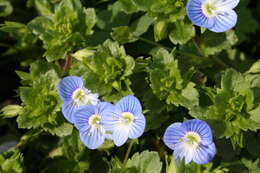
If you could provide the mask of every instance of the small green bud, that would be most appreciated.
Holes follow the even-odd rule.
[[[3,117],[7,118],[11,118],[16,116],[22,112],[23,108],[22,106],[18,105],[8,105],[6,106],[1,110],[2,114]]]

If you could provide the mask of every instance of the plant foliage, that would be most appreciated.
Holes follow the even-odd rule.
[[[31,172],[50,173],[54,172],[83,173],[173,173],[257,173],[260,169],[260,72],[259,31],[260,3],[256,1],[242,0],[236,9],[238,20],[236,27],[223,33],[215,33],[203,28],[193,25],[186,15],[186,0],[40,0],[0,0],[0,16],[4,21],[0,26],[1,68],[16,63],[15,71],[19,82],[14,94],[1,102],[0,125],[0,173],[16,173]],[[86,88],[99,95],[100,100],[115,103],[123,97],[129,95],[134,95],[140,100],[146,120],[145,132],[139,139],[131,140],[121,147],[117,147],[109,140],[96,150],[90,150],[81,142],[78,131],[63,116],[61,109],[62,103],[58,93],[57,87],[62,78],[70,75],[79,76],[84,79]],[[206,121],[212,129],[217,150],[216,156],[210,163],[203,165],[192,163],[185,165],[183,161],[176,161],[161,139],[166,129],[170,124],[195,118]],[[9,86],[8,81],[2,80],[1,84]]]

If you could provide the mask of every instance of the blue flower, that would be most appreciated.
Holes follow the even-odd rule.
[[[105,102],[101,102],[96,105],[88,105],[82,106],[75,111],[74,116],[74,123],[75,127],[79,130],[80,134],[80,138],[85,145],[90,149],[95,149],[102,145],[105,139],[108,138],[108,140],[110,135],[105,129],[101,121],[102,117],[107,116],[109,116],[109,112],[107,110],[113,109],[113,105],[109,103]]]
[[[99,102],[98,98],[98,94],[94,93],[94,94],[89,90],[84,87],[84,83],[82,78],[75,76],[68,76],[61,80],[58,86],[58,89],[59,95],[62,101],[62,112],[64,116],[69,122],[74,123],[73,120],[73,115],[75,111],[78,108],[83,105],[87,105],[90,104],[95,105]]]
[[[193,119],[194,120],[189,120],[182,123],[174,123],[167,128],[163,138],[164,143],[170,148],[174,151],[174,155],[177,161],[182,161],[180,160],[185,159],[185,163],[187,164],[192,161],[196,162],[198,164],[206,164],[212,160],[216,153],[216,149],[214,144],[211,130],[207,123],[201,120]]]
[[[237,21],[237,15],[233,8],[235,8],[239,2],[239,0],[189,0],[189,1],[186,8],[189,19],[196,25],[207,28],[212,31],[215,32],[224,32],[234,27]]]
[[[133,139],[140,137],[143,133],[145,128],[145,125],[146,121],[144,116],[142,113],[142,109],[141,105],[139,101],[136,97],[130,95],[124,97],[116,103],[115,108],[110,110],[109,116],[103,116],[102,119],[102,123],[103,123],[106,130],[112,132],[112,138],[116,146],[120,146],[124,144],[127,140],[128,138]]]

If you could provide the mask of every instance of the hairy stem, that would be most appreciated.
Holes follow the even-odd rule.
[[[64,72],[67,72],[72,64],[72,56],[70,55],[69,54],[66,58],[65,64],[64,64],[63,68]]]
[[[209,57],[223,68],[227,68],[230,66],[228,65],[220,59],[213,56]],[[197,50],[200,54],[201,56],[205,57],[205,56],[200,47],[200,45],[198,39],[194,38],[192,39],[194,46],[195,44],[195,46]]]
[[[197,43],[196,39],[192,39],[192,40],[194,44],[201,56],[199,56],[188,53],[176,50],[179,53],[183,55],[190,56],[190,57],[203,58],[203,59],[207,58],[203,53],[201,49],[200,50],[200,46]],[[144,38],[142,37],[136,36],[134,36],[138,39],[149,44],[159,47],[163,48],[169,51],[173,50],[172,49],[168,47],[164,46],[160,44]],[[227,68],[230,66],[228,65],[220,59],[212,56],[213,57],[209,57],[223,68]]]
[[[133,146],[134,142],[134,140],[131,140],[129,145],[128,146],[127,152],[126,152],[123,163],[123,167],[125,167],[129,157],[129,155]]]
[[[135,36],[136,38],[142,41],[155,46],[163,48],[170,51],[173,50],[171,48],[164,46],[156,42],[143,38],[144,37]]]

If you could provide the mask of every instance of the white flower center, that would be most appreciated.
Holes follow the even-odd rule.
[[[197,148],[201,141],[201,138],[199,134],[195,132],[191,131],[189,132],[187,132],[185,136],[181,138],[181,141],[193,148]]]
[[[99,114],[95,114],[91,116],[88,121],[88,124],[91,126],[99,127],[100,126],[101,116]]]
[[[202,11],[206,17],[215,17],[218,13],[217,3],[214,1],[209,0],[205,0],[205,1],[202,5]]]
[[[86,135],[91,136],[92,136],[95,131],[104,135],[106,132],[106,131],[102,125],[101,124],[101,116],[98,114],[93,114],[95,115],[91,115],[88,121],[88,123],[90,127],[89,133]]]
[[[121,120],[124,125],[130,125],[134,122],[135,118],[133,114],[129,112],[123,112],[122,115],[122,120]]]
[[[229,6],[225,5],[225,0],[204,0],[204,2],[202,4],[202,11],[205,16],[209,18],[217,16],[217,15],[226,14],[227,11],[231,10],[231,8]]]
[[[89,91],[90,90],[79,88],[75,90],[72,95],[72,98],[74,102],[77,106],[80,106],[89,104],[96,105],[98,102],[98,98],[97,94],[93,94]]]

